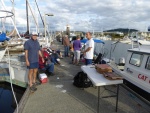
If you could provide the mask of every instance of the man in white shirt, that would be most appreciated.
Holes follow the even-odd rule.
[[[85,58],[85,64],[87,65],[92,64],[92,62],[94,51],[94,42],[91,36],[91,34],[92,33],[88,32],[86,34],[86,38],[89,40],[86,42],[85,49],[84,53],[83,51]]]

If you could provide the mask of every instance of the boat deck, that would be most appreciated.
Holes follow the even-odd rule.
[[[97,95],[98,91],[97,87],[92,87],[84,89],[85,90],[75,87],[73,84],[73,79],[74,75],[81,70],[80,66],[78,66],[70,64],[71,60],[71,58],[67,57],[63,59],[61,59],[61,64],[65,66],[61,66],[57,65],[55,67],[55,75],[48,78],[49,79],[48,83],[42,84],[38,86],[37,87],[37,91],[31,94],[28,88],[19,104],[19,113],[93,113],[97,112]],[[149,113],[150,111],[150,106],[141,101],[135,96],[131,93],[121,86],[120,89],[119,94],[118,109],[118,113]],[[106,98],[100,99],[100,112],[103,113],[115,113],[115,106],[116,98],[112,97],[113,98]],[[101,89],[101,95],[108,95],[112,94],[112,93],[106,90],[105,91],[103,86]],[[114,85],[112,86],[107,86],[107,88],[115,91],[116,90],[116,86]],[[55,43],[57,44],[59,43],[59,48],[63,48],[59,41]]]

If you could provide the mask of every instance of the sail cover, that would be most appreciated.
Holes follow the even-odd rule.
[[[1,33],[0,31],[0,42],[4,42],[6,39],[8,41],[9,40],[8,36],[7,38],[5,33]]]

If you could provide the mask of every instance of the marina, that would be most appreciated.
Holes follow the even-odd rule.
[[[93,113],[97,112],[97,87],[93,87],[82,89],[78,88],[73,85],[73,78],[77,72],[81,71],[81,67],[70,64],[71,60],[70,58],[69,60],[65,58],[61,60],[61,63],[65,66],[55,66],[55,76],[51,76],[47,79],[49,79],[48,83],[42,84],[37,87],[39,89],[35,92],[31,94],[27,88],[27,90],[28,96],[25,96],[24,99],[26,103],[25,104],[21,103],[20,107],[19,107],[22,112],[23,113],[28,113],[32,112],[43,113],[51,112],[58,113]],[[121,85],[120,88],[119,92],[118,105],[118,113],[149,113],[150,109],[148,104],[146,104],[137,97],[132,93],[127,90],[124,86],[125,85]],[[101,113],[107,113],[111,112],[111,113],[115,112],[115,102],[116,102],[114,97],[110,98],[106,98],[100,99],[101,103],[100,104],[100,108],[99,108]],[[112,93],[106,90],[102,86],[101,90],[102,96],[112,94]],[[108,89],[113,89],[113,91],[117,90],[115,85],[112,86],[107,86]],[[58,45],[61,47],[62,49],[62,45]]]
[[[2,82],[1,80],[0,85],[0,106],[1,110],[0,108],[0,113],[13,113],[15,111],[16,107],[16,105],[13,95],[10,85],[10,83],[6,82]],[[23,88],[16,85],[13,85],[13,87],[15,92],[16,98],[17,96],[17,100],[19,103],[21,99],[24,94],[24,93],[26,89],[27,88]]]
[[[37,92],[31,93],[29,89],[30,88],[27,88],[18,105],[19,105],[19,113],[26,113],[35,112],[39,111],[39,113],[43,112],[44,113],[51,112],[70,113],[77,112],[81,113],[88,112],[90,113],[97,112],[97,87],[93,87],[87,88],[83,90],[74,86],[73,85],[73,78],[77,72],[81,71],[81,67],[70,64],[71,60],[71,58],[68,59],[64,58],[65,59],[61,59],[61,64],[65,66],[61,66],[57,65],[55,67],[55,76],[50,76],[48,79],[48,83],[42,84],[36,88],[38,88]],[[118,111],[116,112],[124,113],[122,112],[127,113],[127,112],[132,113],[139,112],[148,113],[149,111],[149,105],[141,100],[133,93],[127,90],[126,86],[122,85],[120,87],[118,101]],[[101,103],[100,104],[100,109],[102,113],[111,112],[115,112],[115,99],[114,97],[112,98],[108,98],[100,99]],[[56,42],[58,41],[54,40],[55,46],[63,52],[63,45],[61,45],[61,42]],[[109,95],[113,94],[103,88],[102,86],[101,90],[102,95]],[[116,86],[114,85],[112,86],[106,86],[111,89],[116,90]],[[32,107],[28,107],[34,104],[36,106]],[[15,113],[17,113],[17,109],[16,108]]]
[[[145,7],[146,3],[139,1],[122,1],[112,2],[108,5],[107,1],[100,2],[97,0],[91,2],[87,0],[91,5],[86,5],[83,1],[77,2],[70,0],[65,3],[62,1],[51,1],[50,6],[48,0],[43,1],[31,0],[20,1],[10,0],[5,1],[1,0],[0,3],[1,4],[0,11],[1,15],[0,34],[0,113],[117,113],[150,113],[150,49],[150,28],[147,24],[146,10],[140,11],[141,8]],[[83,8],[75,7],[76,6],[82,6]],[[92,3],[96,7],[92,8]],[[53,13],[48,13],[50,9]],[[54,16],[51,18],[46,18],[49,16]],[[105,10],[101,9],[102,6]]]

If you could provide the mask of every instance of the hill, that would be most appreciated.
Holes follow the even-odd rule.
[[[122,28],[117,28],[119,29],[114,29],[103,31],[106,32],[122,32],[126,34],[126,33],[131,32],[129,33],[134,32],[139,31],[135,29]]]

